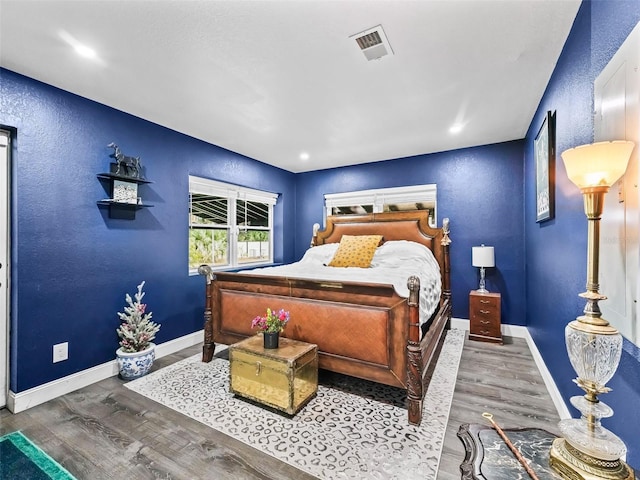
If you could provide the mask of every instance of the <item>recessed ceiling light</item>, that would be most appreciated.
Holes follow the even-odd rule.
[[[95,58],[96,56],[96,51],[91,48],[87,46],[80,44],[78,44],[74,46],[75,51],[81,56],[85,57],[86,58]]]
[[[300,160],[305,161],[309,160],[310,156],[308,152],[301,152],[299,156]]]
[[[67,32],[63,30],[59,32],[60,37],[70,46],[72,47],[77,54],[85,58],[92,59],[96,59],[97,55],[96,51],[90,47],[78,41],[77,39]]]
[[[462,123],[454,123],[449,129],[449,133],[454,134],[460,133],[463,129],[464,128],[464,124]]]

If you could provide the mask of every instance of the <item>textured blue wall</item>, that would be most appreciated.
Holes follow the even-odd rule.
[[[550,82],[526,137],[525,156],[525,220],[527,279],[527,325],[567,405],[570,397],[584,393],[571,382],[576,375],[569,362],[564,343],[564,329],[566,324],[582,313],[585,302],[577,294],[585,290],[586,277],[587,222],[584,213],[581,192],[568,180],[560,153],[569,148],[593,141],[593,82],[640,19],[640,1],[596,1],[583,3]],[[609,385],[614,391],[600,398],[615,411],[613,418],[603,420],[603,425],[621,437],[629,449],[627,461],[638,469],[640,465],[640,418],[637,413],[637,405],[640,398],[640,356],[638,348],[625,340],[624,351],[618,371]],[[535,170],[533,156],[533,140],[547,110],[557,111],[556,215],[554,220],[540,224],[535,224]],[[579,415],[578,411],[570,407],[575,418]]]
[[[469,291],[478,287],[478,269],[471,266],[471,246],[483,244],[495,246],[496,268],[487,270],[487,289],[502,293],[503,319],[505,323],[524,325],[525,315],[523,200],[523,141],[516,141],[454,151],[299,174],[297,179],[296,246],[296,257],[300,258],[310,241],[313,223],[322,223],[324,194],[359,190],[436,183],[437,187],[438,226],[446,216],[451,219],[451,256],[453,311],[454,317],[469,318]]]
[[[507,323],[524,324],[523,177],[523,141],[297,175],[277,169],[5,70],[0,70],[2,101],[0,123],[17,131],[13,155],[13,278],[11,360],[11,389],[16,393],[112,359],[117,345],[115,312],[122,310],[124,293],[132,293],[140,280],[147,280],[145,300],[162,326],[157,342],[164,342],[201,328],[203,303],[202,278],[187,276],[188,173],[282,193],[275,210],[276,261],[291,261],[301,256],[309,242],[312,223],[322,220],[323,194],[362,189],[429,183],[438,184],[439,220],[448,216],[452,221],[452,267],[455,316],[468,318],[468,290],[476,288],[478,273],[470,261],[471,246],[482,243],[495,245],[497,268],[488,270],[488,288],[502,292],[504,317]],[[140,156],[151,184],[140,188],[141,196],[155,207],[138,211],[134,221],[109,219],[107,210],[98,208],[94,201],[107,197],[107,185],[96,179],[96,173],[107,171],[112,151],[105,146],[115,140],[126,154]],[[69,361],[51,364],[52,344],[69,341]]]
[[[188,175],[192,174],[282,194],[275,208],[276,261],[292,261],[294,225],[290,220],[295,213],[295,175],[244,157],[5,70],[0,70],[1,124],[14,128],[17,134],[13,150],[12,197],[12,279],[10,365],[10,389],[19,392],[114,359],[118,340],[115,330],[119,323],[116,312],[123,310],[125,293],[134,293],[137,283],[146,279],[145,301],[162,327],[156,341],[161,343],[201,329],[204,300],[204,282],[201,276],[188,276]],[[140,187],[141,196],[155,207],[138,211],[135,220],[109,219],[107,210],[96,205],[96,201],[109,196],[95,174],[107,171],[112,151],[105,146],[114,140],[126,154],[140,156],[148,179],[155,183]],[[69,341],[69,360],[52,364],[52,344]]]

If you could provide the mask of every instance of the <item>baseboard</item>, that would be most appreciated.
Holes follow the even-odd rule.
[[[506,336],[510,336],[518,338],[527,338],[528,334],[527,328],[522,326],[503,324],[501,327],[502,334]],[[470,329],[470,322],[468,319],[458,318],[451,318],[451,328],[459,329],[469,331]]]
[[[114,360],[38,386],[22,392],[16,393],[9,391],[7,398],[7,409],[15,414],[58,397],[118,374],[118,368],[116,360]],[[203,342],[204,334],[202,330],[156,345],[156,358],[160,358],[197,344]]]
[[[458,318],[453,317],[451,320],[451,328],[469,331],[470,327],[470,323],[468,319],[464,319]]]
[[[542,376],[544,382],[561,419],[566,419],[571,418],[571,414],[558,389],[534,341],[529,332],[525,327],[520,327],[525,330],[525,338],[538,368]]]
[[[20,393],[8,392],[7,401],[7,409],[15,414],[50,400],[118,374],[117,362],[114,360],[33,388]],[[561,419],[571,418],[570,413],[527,328],[522,326],[503,324],[502,329],[503,335],[525,339],[549,393]],[[202,342],[204,332],[201,330],[156,346],[156,357],[160,358]],[[451,318],[451,328],[469,331],[469,319]]]
[[[561,419],[571,418],[571,414],[558,389],[536,345],[527,328],[523,326],[504,324],[502,326],[502,335],[525,339],[548,391]],[[471,329],[469,319],[452,318],[451,325],[452,328],[467,330]]]

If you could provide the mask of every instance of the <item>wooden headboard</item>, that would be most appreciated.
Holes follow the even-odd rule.
[[[328,216],[326,228],[322,230],[318,230],[312,241],[312,245],[320,245],[328,243],[338,243],[343,235],[363,235],[378,234],[383,235],[383,241],[398,240],[410,240],[427,246],[433,253],[440,266],[444,289],[449,289],[449,263],[448,248],[450,241],[449,237],[448,218],[443,221],[443,228],[433,228],[428,225],[428,211],[422,211],[410,211],[375,213],[363,215]]]

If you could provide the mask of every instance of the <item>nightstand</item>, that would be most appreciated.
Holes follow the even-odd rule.
[[[501,323],[501,295],[498,293],[487,292],[483,293],[474,290],[470,292],[469,300],[470,304],[470,332],[469,339],[502,344]]]

